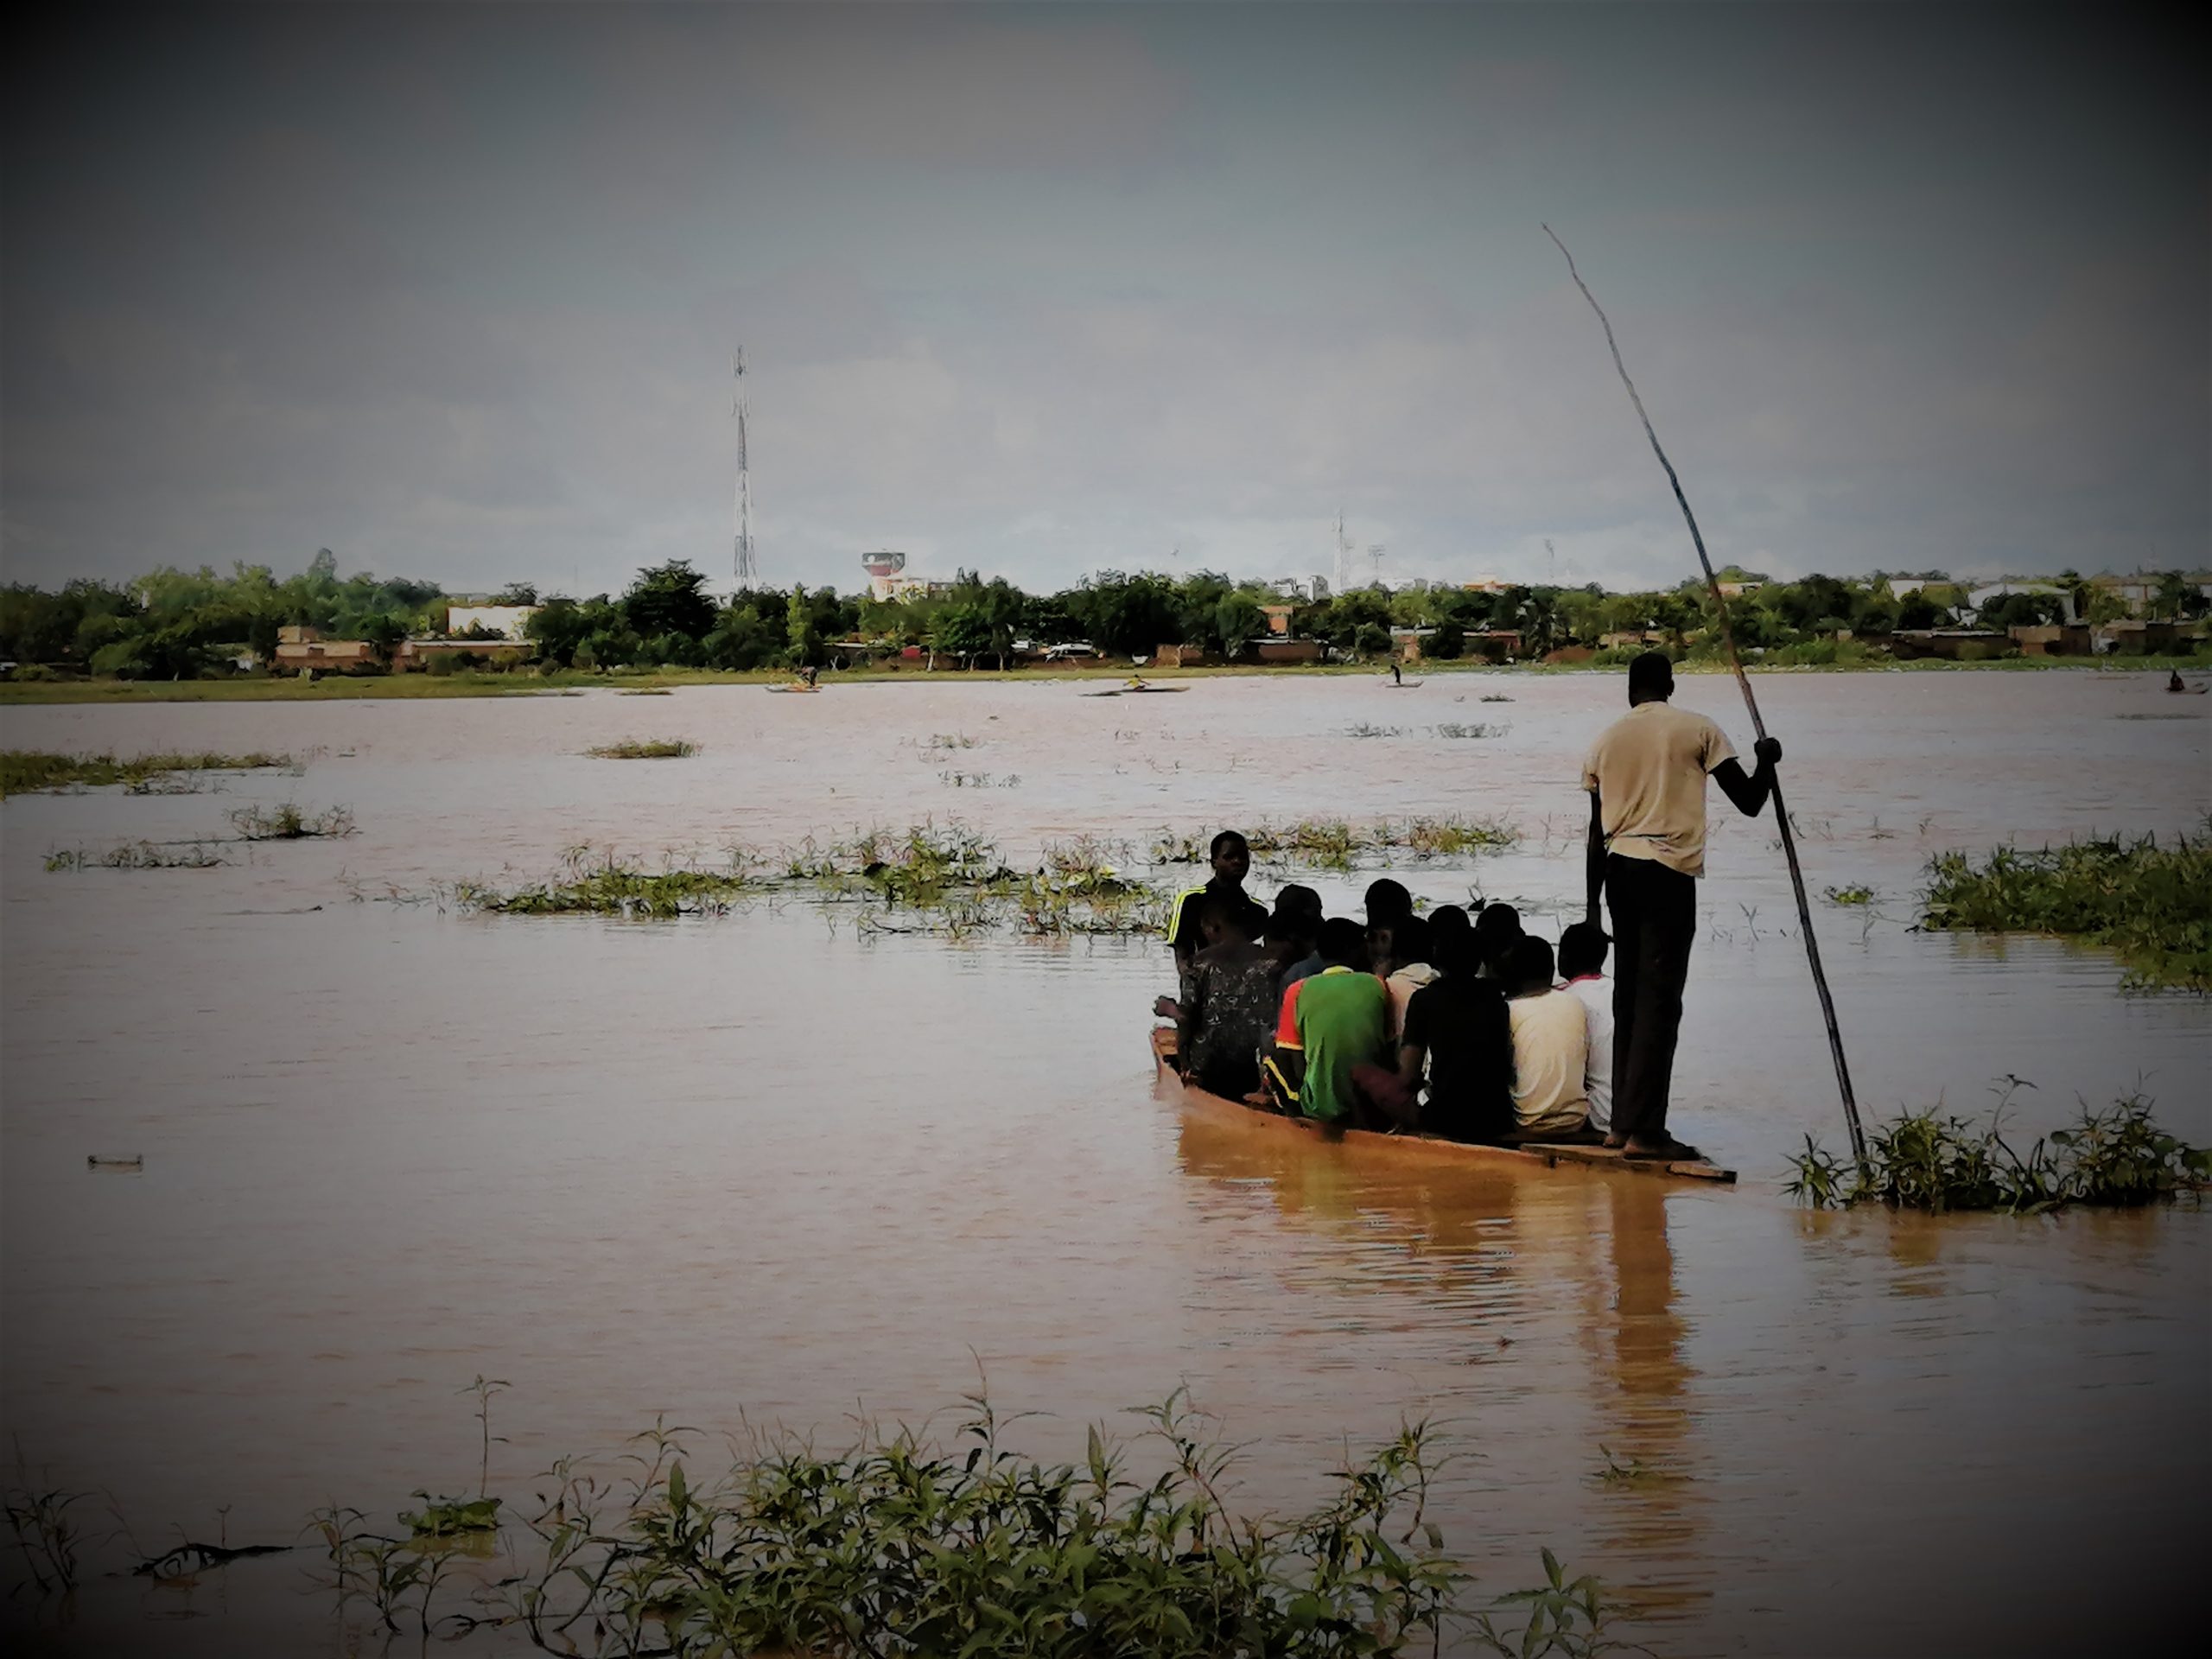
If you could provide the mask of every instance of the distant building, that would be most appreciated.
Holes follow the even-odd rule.
[[[384,664],[375,645],[367,640],[327,640],[317,628],[304,626],[281,626],[270,664],[273,672],[370,672],[380,669]]]
[[[953,583],[904,574],[907,556],[902,551],[880,550],[861,555],[860,562],[868,575],[871,596],[879,602],[907,601],[950,592]]]
[[[1765,579],[1724,580],[1717,581],[1716,586],[1722,596],[1733,598],[1754,592],[1766,585]]]
[[[1291,620],[1296,607],[1289,602],[1262,604],[1259,608],[1266,620],[1269,635],[1277,638],[1288,638],[1291,632]]]
[[[504,639],[520,640],[527,637],[527,624],[543,607],[534,605],[456,605],[448,607],[446,632],[452,635],[465,634],[474,628],[496,634]]]

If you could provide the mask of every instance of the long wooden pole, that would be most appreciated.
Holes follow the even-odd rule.
[[[1612,359],[1684,517],[1711,593],[1728,658],[1758,737],[1764,740],[1767,734],[1751,683],[1744,670],[1733,640],[1727,605],[1677,474],[1665,453],[1624,363],[1610,321],[1580,273],[1566,245],[1546,225],[1542,227],[1565,257],[1570,275],[1601,323]],[[1781,844],[1789,872],[1803,939],[1825,1025],[1854,1158],[1861,1166],[1866,1162],[1866,1145],[1831,992],[1824,972],[1789,817],[1777,778],[1770,791]]]

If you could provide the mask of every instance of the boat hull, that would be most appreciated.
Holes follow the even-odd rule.
[[[1735,1185],[1738,1173],[1702,1160],[1628,1159],[1620,1151],[1599,1146],[1548,1145],[1515,1147],[1471,1144],[1427,1135],[1339,1128],[1308,1119],[1291,1117],[1216,1095],[1185,1080],[1170,1063],[1176,1038],[1172,1028],[1156,1027],[1152,1034],[1158,1085],[1163,1093],[1173,1091],[1186,1111],[1214,1121],[1245,1124],[1262,1132],[1345,1145],[1366,1156],[1393,1162],[1424,1166],[1497,1166],[1509,1165],[1554,1168],[1563,1164],[1602,1167],[1637,1174],[1724,1185]]]

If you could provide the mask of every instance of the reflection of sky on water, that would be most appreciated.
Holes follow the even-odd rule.
[[[1493,1586],[1524,1581],[1538,1541],[1605,1574],[1694,1649],[1863,1649],[1999,1605],[2031,1642],[2062,1627],[2081,1583],[2157,1570],[2179,1545],[2204,1385],[2205,1230],[2194,1213],[2012,1222],[1797,1216],[1764,1184],[1803,1128],[1840,1135],[1786,890],[1764,825],[1729,824],[1718,839],[1686,1036],[1681,1118],[1753,1179],[1729,1193],[1598,1174],[1409,1171],[1186,1118],[1152,1099],[1139,1033],[1162,969],[1150,944],[858,938],[802,903],[677,926],[489,919],[346,899],[505,869],[534,877],[586,839],[648,854],[959,810],[1011,842],[1313,811],[1503,810],[1530,831],[1523,850],[1459,868],[1401,868],[1414,888],[1570,896],[1580,874],[1566,821],[1575,748],[1609,712],[1609,680],[1439,681],[1513,694],[1506,740],[1344,739],[1372,695],[1365,681],[1211,682],[1135,710],[1053,687],[849,687],[813,701],[724,690],[625,700],[5,710],[10,747],[328,749],[301,779],[235,779],[220,796],[29,798],[4,807],[6,1427],[60,1478],[111,1485],[145,1529],[233,1502],[232,1535],[283,1529],[334,1491],[374,1509],[474,1472],[475,1426],[452,1391],[479,1371],[516,1382],[498,1406],[511,1479],[568,1450],[611,1447],[659,1410],[690,1423],[919,1416],[973,1384],[975,1356],[1039,1452],[1071,1455],[1080,1425],[1188,1381],[1254,1453],[1243,1471],[1255,1502],[1307,1502],[1338,1452],[1432,1414],[1466,1455],[1440,1483],[1439,1520]],[[1816,887],[1869,880],[1902,918],[1929,845],[2175,825],[2203,804],[2204,725],[2120,721],[2146,688],[2078,675],[1764,679]],[[2034,1077],[2018,1109],[2030,1128],[2152,1072],[2164,1115],[2202,1139],[2209,1123],[2203,1002],[2117,996],[2108,959],[2042,942],[1955,940],[1819,915],[1864,1100],[1980,1106],[1994,1072]],[[359,838],[264,850],[221,870],[45,875],[49,846],[205,833],[232,804],[288,798],[354,807]],[[588,743],[640,734],[691,736],[696,761],[615,766],[575,758]],[[921,744],[950,730],[979,737],[963,766],[1023,778],[1017,788],[950,791]],[[143,1177],[86,1178],[92,1151],[143,1153]],[[1602,1482],[1599,1448],[1682,1479]],[[1694,680],[1683,701],[1720,710],[1724,681]]]

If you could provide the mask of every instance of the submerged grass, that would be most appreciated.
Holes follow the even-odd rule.
[[[228,816],[239,839],[252,842],[300,839],[319,837],[340,838],[353,835],[357,830],[350,808],[336,805],[319,813],[306,813],[296,804],[288,802],[274,807],[245,806],[232,810]]]
[[[118,845],[98,853],[82,849],[56,850],[45,857],[44,868],[48,873],[99,868],[131,870],[214,868],[226,862],[215,848],[200,842],[165,846],[143,840]]]
[[[1424,1508],[1440,1458],[1427,1425],[1417,1422],[1336,1471],[1325,1500],[1300,1516],[1245,1517],[1230,1507],[1234,1450],[1217,1444],[1181,1389],[1138,1414],[1149,1427],[1129,1446],[1090,1427],[1079,1461],[1056,1465],[1026,1459],[1000,1444],[1007,1420],[977,1393],[951,1445],[867,1424],[849,1446],[825,1452],[795,1437],[753,1435],[724,1473],[701,1481],[685,1456],[692,1430],[660,1426],[636,1438],[635,1474],[617,1484],[560,1461],[522,1512],[512,1549],[477,1571],[435,1537],[379,1534],[359,1511],[330,1507],[315,1517],[341,1610],[365,1605],[385,1628],[452,1637],[504,1628],[547,1650],[592,1655],[803,1654],[815,1659],[958,1655],[971,1659],[1081,1659],[1120,1654],[1171,1659],[1337,1659],[1435,1651],[1446,1643],[1493,1654],[1579,1659],[1622,1649],[1597,1580],[1570,1577],[1548,1549],[1540,1585],[1482,1604]]]
[[[1519,832],[1501,821],[1446,815],[1359,823],[1347,819],[1308,818],[1281,825],[1263,820],[1243,830],[1255,858],[1343,871],[1365,858],[1386,862],[1401,852],[1420,860],[1458,856],[1510,847],[1519,841]],[[1148,855],[1154,865],[1200,864],[1208,861],[1210,834],[1165,834],[1154,840]]]
[[[995,842],[964,824],[928,822],[898,830],[879,826],[833,840],[810,836],[769,856],[733,846],[718,868],[669,858],[658,871],[584,848],[570,849],[561,873],[546,881],[512,890],[464,882],[454,893],[462,907],[512,914],[589,914],[654,917],[724,913],[744,898],[795,897],[858,908],[856,925],[864,931],[966,934],[1007,928],[1032,936],[1157,933],[1165,926],[1168,897],[1147,882],[1123,876],[1115,864],[1124,849],[1090,837],[1046,844],[1035,868],[1016,868]]]
[[[2075,1205],[2130,1207],[2201,1191],[2212,1173],[2212,1151],[2193,1147],[2163,1131],[2152,1118],[2152,1103],[2139,1093],[2121,1097],[2102,1113],[2086,1108],[2075,1125],[2037,1139],[2024,1155],[2015,1151],[2002,1134],[2002,1113],[2021,1080],[2007,1079],[1997,1109],[1985,1125],[1932,1109],[1906,1113],[1891,1123],[1869,1131],[1867,1163],[1860,1166],[1827,1153],[1809,1135],[1803,1154],[1790,1158],[1796,1173],[1784,1190],[1813,1208],[1845,1207],[1866,1202],[1929,1211],[1989,1211],[2026,1215]]]
[[[629,760],[687,758],[698,753],[696,746],[688,741],[677,740],[626,740],[620,742],[593,747],[584,752],[592,758]]]
[[[2138,841],[2091,840],[2032,851],[1999,846],[1980,863],[1956,851],[1931,860],[1920,925],[1930,930],[2033,932],[2075,938],[2114,949],[2129,969],[2125,983],[2131,988],[2179,988],[2212,993],[2212,820],[2204,830],[2164,844],[2148,835]]]
[[[111,753],[77,754],[20,750],[0,751],[0,796],[74,787],[97,787],[120,784],[138,787],[138,792],[166,792],[145,786],[178,773],[210,771],[239,771],[296,767],[293,756],[255,752],[243,754],[163,753],[120,759]]]

